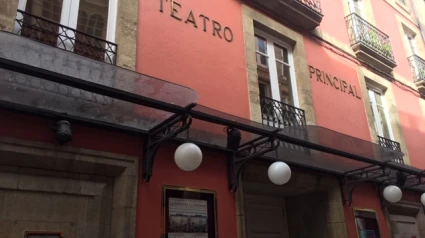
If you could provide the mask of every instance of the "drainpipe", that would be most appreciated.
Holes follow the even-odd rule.
[[[419,29],[420,30],[423,41],[424,43],[425,41],[425,30],[423,25],[421,24],[419,16],[417,12],[416,6],[415,5],[415,1],[411,1],[412,6],[414,15],[417,20]]]

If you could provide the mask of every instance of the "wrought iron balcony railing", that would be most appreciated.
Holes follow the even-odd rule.
[[[393,62],[395,62],[389,38],[389,36],[384,33],[374,26],[356,14],[352,13],[346,17],[346,22],[348,30],[351,46],[358,44],[363,44],[367,46],[373,50],[380,55]]]
[[[420,57],[416,55],[411,55],[413,56],[408,57],[409,64],[411,68],[412,73],[414,77],[414,81],[416,82],[420,81],[425,80],[425,60]]]
[[[260,102],[262,113],[263,124],[273,127],[282,128],[288,126],[293,126],[306,125],[306,121],[305,114],[304,110],[295,107],[272,99],[267,97],[260,97]]]
[[[310,8],[318,13],[322,13],[321,5],[321,1],[319,0],[296,0],[302,3],[306,6]]]
[[[18,10],[15,27],[15,33],[22,36],[68,51],[93,59],[105,62],[113,65],[116,63],[117,45],[99,38],[76,30],[49,20]]]
[[[400,143],[380,136],[378,136],[379,144],[380,146],[396,151],[401,152],[401,150]],[[402,157],[393,161],[399,163],[404,164],[404,161]]]

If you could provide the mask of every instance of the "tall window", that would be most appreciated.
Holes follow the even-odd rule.
[[[362,0],[348,0],[349,8],[351,13],[355,13],[359,16],[363,18],[364,18],[363,5]]]
[[[416,54],[417,54],[417,51],[415,39],[415,35],[411,34],[406,32],[405,34],[407,45],[408,43],[409,56]]]
[[[357,228],[358,236],[360,238],[380,238],[380,234],[379,227],[375,212],[370,211],[356,210],[355,211],[355,219]]]
[[[18,9],[29,15],[18,14],[17,19],[23,19],[22,29],[19,24],[15,24],[15,32],[25,36],[47,44],[65,49],[87,57],[99,60],[104,60],[106,55],[107,45],[105,41],[114,42],[115,38],[116,19],[108,15],[116,16],[117,0],[19,0]],[[47,19],[48,21],[39,20],[36,17]],[[78,30],[76,34],[69,28]],[[65,28],[59,25],[67,26]]]
[[[292,56],[291,47],[284,43],[268,35],[262,33],[255,36],[256,49],[257,69],[259,84],[260,97],[265,97],[270,98],[276,101],[295,106],[298,106],[298,102],[296,96],[296,89]]]
[[[370,104],[373,115],[376,133],[379,136],[389,139],[393,140],[392,132],[387,108],[385,102],[385,98],[382,90],[376,88],[371,86],[368,86],[368,92]]]

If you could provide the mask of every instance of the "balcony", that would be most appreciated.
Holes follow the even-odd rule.
[[[346,17],[346,22],[348,30],[350,41],[351,46],[354,52],[359,59],[368,63],[382,71],[390,73],[396,65],[393,54],[389,38],[387,35],[371,24],[356,14],[352,13]]]
[[[93,59],[115,65],[117,50],[117,45],[99,38],[95,37],[49,20],[18,10],[17,18],[15,20],[15,26],[14,33],[21,36],[55,47]]]
[[[295,107],[275,100],[267,97],[260,96],[260,102],[262,114],[262,121],[264,125],[267,125],[272,127],[281,128],[289,126],[299,126],[306,125],[306,121],[305,114],[304,110]]]
[[[411,68],[412,74],[414,78],[414,81],[418,89],[421,93],[425,93],[425,60],[420,57],[416,55],[413,55],[408,58],[409,64]]]
[[[294,24],[304,29],[308,30],[312,30],[320,25],[323,17],[321,7],[320,0],[243,0],[246,2],[280,20]]]
[[[380,146],[396,151],[401,152],[401,150],[400,143],[380,136],[378,136],[379,144]],[[392,162],[401,163],[399,164],[404,164],[404,161],[402,157],[398,159],[396,159]]]

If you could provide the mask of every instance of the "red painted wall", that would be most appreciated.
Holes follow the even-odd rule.
[[[347,230],[348,238],[357,238],[357,231],[354,214],[354,209],[366,209],[375,211],[377,218],[380,231],[380,237],[391,237],[389,231],[387,220],[382,210],[377,191],[372,184],[364,183],[358,185],[354,191],[353,198],[353,204],[349,207],[345,205],[345,219],[347,226]]]
[[[425,170],[425,162],[423,154],[423,141],[425,141],[425,121],[418,97],[410,92],[406,91],[399,87],[393,85],[394,92],[396,97],[396,101],[398,106],[398,111],[403,132],[409,154],[410,161],[412,166],[420,168]]]
[[[248,89],[242,21],[241,3],[236,0],[197,1],[169,0],[139,1],[138,43],[137,48],[137,71],[149,75],[192,88],[199,94],[199,103],[208,107],[245,118],[250,118]],[[175,147],[170,145],[161,150],[156,158],[153,176],[149,183],[139,183],[137,218],[137,237],[159,237],[161,233],[161,189],[163,185],[171,185],[213,190],[217,192],[218,236],[233,238],[237,236],[236,215],[234,194],[229,192],[228,185],[226,161],[222,155],[204,151],[204,160],[200,168],[192,172],[184,172],[177,168],[173,159]],[[195,121],[193,128],[217,131],[224,135],[223,127],[205,127],[205,123]],[[231,29],[233,37],[230,43],[230,36],[228,31],[225,39],[223,31],[225,27]],[[217,22],[221,25],[220,38],[216,30],[214,35],[213,27],[218,27]],[[174,17],[172,16],[174,6]]]
[[[83,148],[108,152],[137,156],[141,156],[142,138],[127,135],[120,133],[109,132],[109,131],[74,125],[72,124],[73,137],[71,142],[65,145],[79,148]],[[0,110],[0,136],[17,138],[27,140],[36,141],[53,144],[57,144],[55,140],[55,134],[52,128],[55,125],[56,121],[43,119],[38,117],[23,115]]]
[[[327,34],[331,36],[340,42],[349,45],[349,38],[346,26],[345,18],[346,16],[344,12],[343,4],[347,4],[343,1],[319,1],[322,7],[322,11],[324,16],[318,28]]]
[[[204,156],[202,164],[197,170],[190,172],[186,172],[179,169],[174,163],[173,154],[176,148],[174,145],[165,145],[158,153],[155,163],[152,177],[149,183],[139,183],[136,234],[136,238],[141,238],[160,237],[161,231],[161,214],[162,208],[161,204],[162,186],[166,185],[177,186],[183,186],[191,188],[212,190],[217,193],[217,226],[218,236],[224,238],[233,238],[237,237],[236,211],[235,204],[235,195],[229,191],[228,186],[226,160],[222,154],[204,151]]]
[[[389,36],[392,48],[397,66],[394,70],[394,72],[412,81],[413,81],[413,78],[407,58],[410,56],[405,50],[404,44],[405,40],[404,32],[402,36],[398,26],[402,23],[397,20],[395,14],[399,15],[403,19],[407,22],[410,29],[418,29],[411,20],[405,17],[389,4],[385,1],[370,1],[372,5],[375,20],[377,28],[382,31]],[[424,44],[420,35],[416,36],[416,42],[419,46],[419,44]]]
[[[350,61],[339,56],[307,38],[304,38],[307,62],[311,66],[325,72],[329,75],[336,76],[339,80],[334,82],[339,82],[343,80],[348,84],[352,85],[355,96],[349,94],[347,88],[345,92],[341,91],[341,85],[337,83],[338,89],[331,85],[317,80],[316,75],[311,75],[310,81],[316,120],[316,124],[339,132],[370,141],[370,134],[365,110],[363,100],[356,97],[363,98],[357,74],[356,65]]]
[[[137,51],[137,71],[189,87],[197,91],[200,96],[199,103],[219,110],[243,117],[249,118],[249,104],[242,21],[241,3],[235,0],[223,0],[209,1],[205,0],[191,1],[176,0],[174,7],[177,11],[175,15],[179,20],[171,16],[172,1],[151,0],[153,1],[140,1],[139,6],[138,40]],[[230,43],[224,39],[223,30],[221,32],[221,38],[213,34],[213,20],[219,23],[222,29],[229,27],[233,34],[233,39]],[[204,19],[201,14],[207,17],[204,32]],[[185,23],[192,10],[193,16]],[[163,5],[163,12],[160,11],[161,1]],[[196,22],[196,28],[192,21]],[[230,36],[227,30],[228,40]]]

